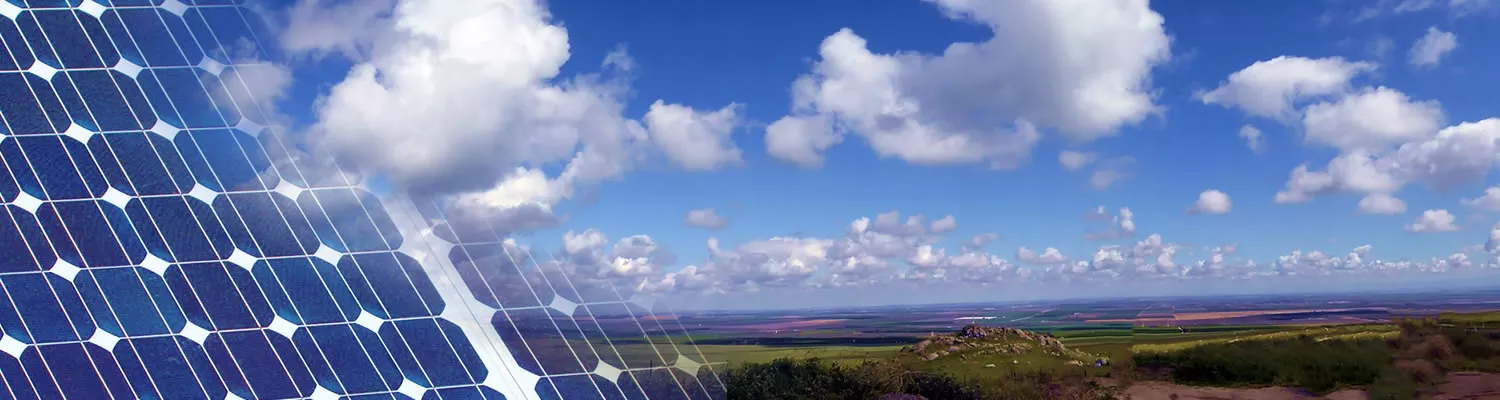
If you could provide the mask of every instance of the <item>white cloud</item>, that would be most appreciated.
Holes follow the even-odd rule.
[[[1435,101],[1413,101],[1400,92],[1384,86],[1360,91],[1341,98],[1334,102],[1325,102],[1311,105],[1306,108],[1302,122],[1308,141],[1329,145],[1345,151],[1356,150],[1376,150],[1400,143],[1428,138],[1435,134],[1442,126],[1444,115],[1440,105]]]
[[[1463,199],[1462,203],[1468,206],[1487,211],[1500,211],[1500,186],[1487,187],[1480,197],[1469,199]]]
[[[948,215],[936,221],[932,222],[929,229],[931,232],[939,234],[952,232],[957,229],[957,224],[956,219],[953,215]]]
[[[815,68],[793,82],[793,114],[775,122],[767,130],[767,147],[771,155],[806,167],[821,164],[822,152],[848,134],[858,135],[880,155],[919,164],[985,163],[994,168],[1013,168],[1026,160],[1040,136],[1036,128],[1054,128],[1070,139],[1085,141],[1114,133],[1120,126],[1137,123],[1156,110],[1149,86],[1149,71],[1170,58],[1170,41],[1163,28],[1164,19],[1139,0],[1080,2],[1032,2],[986,3],[957,0],[933,0],[950,18],[983,24],[995,34],[983,43],[953,43],[940,56],[911,53],[881,54],[871,52],[864,38],[845,28],[823,40]]]
[[[1441,31],[1434,26],[1428,28],[1425,35],[1414,43],[1410,50],[1408,55],[1410,63],[1419,67],[1434,67],[1438,65],[1443,57],[1458,47],[1456,35],[1450,32]]]
[[[1358,150],[1345,153],[1330,161],[1325,171],[1312,171],[1305,165],[1299,166],[1292,172],[1285,189],[1276,195],[1277,203],[1294,203],[1307,201],[1316,196],[1341,191],[1349,191],[1368,194],[1392,193],[1412,182],[1420,182],[1434,188],[1448,188],[1460,184],[1482,180],[1500,159],[1500,117],[1474,122],[1468,122],[1442,129],[1432,138],[1405,143],[1393,151],[1373,152]]]
[[[1248,124],[1241,127],[1239,131],[1238,136],[1245,141],[1247,146],[1252,152],[1259,153],[1263,152],[1263,133],[1257,128]]]
[[[843,141],[843,134],[836,132],[831,117],[820,115],[812,116],[788,116],[774,122],[767,127],[765,138],[768,155],[804,168],[820,168],[824,161],[823,151]]]
[[[735,103],[716,111],[704,113],[682,105],[667,104],[659,100],[652,104],[644,119],[648,130],[652,133],[652,139],[670,159],[686,170],[710,170],[743,164],[740,150],[731,139],[731,134],[739,124],[739,111],[742,107]]]
[[[1357,205],[1357,210],[1362,213],[1371,214],[1400,214],[1405,212],[1407,208],[1406,203],[1400,199],[1386,193],[1373,193],[1362,198]]]
[[[425,194],[461,194],[469,205],[514,205],[510,179],[547,179],[547,194],[527,203],[543,208],[572,195],[573,187],[619,178],[658,149],[688,169],[706,169],[738,161],[737,150],[726,143],[738,105],[707,113],[658,102],[646,123],[622,116],[631,64],[622,51],[610,54],[598,75],[559,76],[560,67],[570,58],[568,32],[552,20],[543,3],[533,0],[483,0],[460,2],[429,0],[402,0],[383,12],[375,5],[306,0],[292,8],[289,27],[282,35],[283,46],[293,53],[335,52],[350,57],[354,65],[345,77],[320,98],[310,135],[328,151],[364,171],[380,174],[399,188]],[[562,166],[556,176],[548,179],[538,171],[552,165]],[[347,18],[356,19],[318,27],[319,18]],[[508,196],[500,199],[482,199],[487,195]]]
[[[725,228],[728,224],[728,220],[716,214],[715,210],[711,208],[691,209],[685,216],[684,223],[689,226],[712,230],[720,230]]]
[[[1051,247],[1046,248],[1039,254],[1025,247],[1019,247],[1016,251],[1016,261],[1022,263],[1030,264],[1047,265],[1062,264],[1067,262],[1068,258],[1062,254],[1058,249]]]
[[[1072,151],[1060,151],[1058,157],[1059,164],[1069,171],[1075,171],[1083,168],[1095,161],[1096,155],[1092,153]]]
[[[1192,214],[1223,214],[1229,212],[1232,207],[1231,199],[1228,195],[1218,190],[1205,190],[1199,194],[1198,198],[1192,206],[1187,209],[1187,213]]]
[[[1269,60],[1259,61],[1230,75],[1227,80],[1215,89],[1197,94],[1199,99],[1206,104],[1213,104],[1241,109],[1249,115],[1279,119],[1288,119],[1295,116],[1294,108],[1302,101],[1343,93],[1350,89],[1350,81],[1357,75],[1374,71],[1376,67],[1374,63],[1348,61],[1339,57],[1313,59],[1289,56],[1279,56]]]
[[[1123,207],[1119,209],[1117,214],[1110,214],[1104,206],[1100,206],[1086,214],[1086,219],[1094,221],[1109,221],[1109,229],[1102,232],[1090,232],[1085,234],[1084,238],[1088,240],[1110,240],[1119,238],[1132,236],[1136,230],[1136,224],[1134,220],[1134,213],[1128,208]]]
[[[1446,210],[1440,209],[1426,210],[1417,218],[1415,222],[1407,226],[1407,231],[1417,233],[1425,233],[1450,232],[1459,230],[1459,228],[1455,223],[1455,217]]]
[[[1495,257],[1500,257],[1500,223],[1496,223],[1489,232],[1489,237],[1484,246],[1484,250]]]
[[[1294,169],[1286,185],[1286,189],[1276,194],[1275,199],[1276,203],[1297,203],[1307,201],[1315,196],[1342,190],[1367,193],[1393,193],[1406,183],[1397,174],[1397,168],[1389,159],[1379,158],[1364,152],[1355,152],[1339,156],[1329,162],[1325,171],[1312,171],[1304,164]]]
[[[339,54],[351,59],[362,59],[367,57],[373,42],[386,30],[391,28],[391,14],[397,0],[360,0],[340,2],[336,0],[300,0],[287,10],[280,23],[278,39],[283,50],[291,54],[305,54],[316,56]]]
[[[1448,15],[1452,18],[1462,18],[1475,15],[1492,9],[1496,5],[1500,3],[1493,0],[1402,0],[1398,1],[1383,0],[1369,2],[1363,7],[1359,8],[1353,16],[1353,22],[1360,22],[1390,16],[1396,16],[1432,10],[1446,10]]]

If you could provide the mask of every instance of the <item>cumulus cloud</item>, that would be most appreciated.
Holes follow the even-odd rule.
[[[684,222],[686,225],[710,230],[721,230],[729,224],[727,219],[716,214],[715,210],[711,208],[692,209],[686,214]]]
[[[1136,224],[1134,220],[1134,213],[1128,208],[1120,208],[1117,213],[1112,214],[1103,206],[1099,206],[1085,215],[1086,219],[1094,221],[1107,221],[1109,224],[1109,228],[1103,231],[1085,233],[1084,238],[1088,240],[1110,240],[1134,235],[1136,228]]]
[[[931,232],[940,234],[952,232],[957,229],[956,217],[949,215],[931,223],[930,230]]]
[[[1420,67],[1434,67],[1438,65],[1443,57],[1458,47],[1456,35],[1450,32],[1441,31],[1434,26],[1428,28],[1425,35],[1414,43],[1409,52],[1408,56],[1411,64]]]
[[[995,235],[981,235],[961,242],[956,251],[938,245],[942,238],[921,215],[903,216],[893,212],[851,221],[844,235],[826,238],[806,237],[774,237],[751,240],[726,248],[716,239],[707,240],[709,257],[675,270],[663,267],[673,259],[646,236],[634,236],[612,243],[601,233],[593,230],[565,234],[557,268],[596,282],[614,282],[636,290],[659,293],[709,293],[746,292],[780,288],[796,290],[873,285],[901,282],[989,285],[1008,282],[1109,281],[1124,279],[1247,279],[1268,276],[1316,276],[1376,272],[1436,272],[1475,266],[1463,253],[1417,261],[1376,259],[1371,245],[1357,246],[1341,257],[1319,251],[1295,250],[1264,264],[1238,256],[1238,245],[1232,244],[1209,248],[1195,255],[1190,246],[1168,241],[1160,234],[1151,234],[1129,245],[1102,244],[1090,254],[1074,261],[1052,246],[1038,251],[1023,247],[1016,248],[1013,262],[982,249]],[[1500,239],[1500,224],[1490,236]],[[1500,240],[1493,238],[1488,248],[1493,249]]]
[[[1141,0],[1122,0],[1083,3],[1049,2],[1009,2],[989,3],[958,0],[932,0],[950,18],[982,24],[994,33],[985,43],[953,43],[940,56],[911,53],[884,54],[871,52],[865,39],[845,28],[823,40],[815,67],[792,84],[793,109],[790,115],[772,123],[767,130],[767,150],[773,156],[808,168],[822,164],[822,152],[850,135],[861,137],[878,154],[917,164],[985,163],[993,168],[1013,168],[1028,159],[1033,146],[1040,138],[1039,128],[1053,128],[1069,139],[1086,141],[1114,133],[1120,126],[1137,123],[1157,110],[1149,85],[1150,70],[1169,59],[1170,40],[1163,28],[1164,19]]]
[[[1015,258],[1017,262],[1030,264],[1049,265],[1066,263],[1069,259],[1057,249],[1052,247],[1045,248],[1040,254],[1025,247],[1017,248]]]
[[[279,44],[288,54],[318,56],[336,54],[352,59],[362,59],[367,57],[374,40],[386,30],[390,29],[391,16],[396,0],[361,0],[340,2],[336,0],[299,0],[280,17],[278,33]]]
[[[1093,171],[1089,175],[1088,183],[1090,188],[1097,190],[1103,190],[1108,188],[1115,184],[1130,178],[1132,174],[1131,169],[1135,161],[1133,157],[1113,157],[1095,163]]]
[[[739,123],[740,104],[732,104],[714,112],[701,112],[685,106],[665,103],[659,100],[652,104],[645,117],[646,127],[652,134],[653,141],[664,151],[668,158],[686,170],[712,170],[728,166],[742,165],[741,152],[731,139],[730,135]]]
[[[1306,201],[1319,195],[1343,191],[1371,194],[1391,194],[1410,183],[1419,182],[1433,188],[1449,188],[1459,184],[1482,180],[1496,164],[1500,143],[1500,117],[1474,122],[1468,122],[1442,129],[1429,138],[1405,143],[1393,150],[1375,152],[1362,150],[1351,151],[1335,157],[1323,171],[1313,171],[1305,164],[1294,169],[1283,191],[1276,193],[1277,203],[1294,203]]]
[[[1284,124],[1301,127],[1306,143],[1332,147],[1340,152],[1320,171],[1305,163],[1293,168],[1283,190],[1277,192],[1273,200],[1278,203],[1302,203],[1333,192],[1355,192],[1363,196],[1358,205],[1359,212],[1381,214],[1405,212],[1405,204],[1392,195],[1413,182],[1439,189],[1481,180],[1496,163],[1496,139],[1500,137],[1500,121],[1495,118],[1445,127],[1446,114],[1436,100],[1416,100],[1397,90],[1382,86],[1353,88],[1352,79],[1375,70],[1374,63],[1350,62],[1337,57],[1318,59],[1283,56],[1255,63],[1231,75],[1219,88],[1198,94],[1202,102],[1238,108],[1251,115],[1273,118]],[[1246,139],[1262,137],[1257,130],[1241,129]]]
[[[1462,203],[1468,206],[1487,211],[1500,211],[1500,186],[1496,186],[1485,189],[1481,196],[1471,199],[1467,198],[1462,200]]]
[[[1407,208],[1406,203],[1402,200],[1386,193],[1374,193],[1364,197],[1357,203],[1357,210],[1362,213],[1371,214],[1397,214],[1404,213]]]
[[[1449,232],[1456,231],[1460,229],[1455,223],[1456,218],[1446,210],[1440,209],[1431,209],[1425,211],[1411,224],[1406,227],[1407,231],[1417,233],[1428,233]]]
[[[1212,189],[1201,192],[1194,204],[1187,209],[1187,213],[1192,214],[1223,214],[1230,211],[1232,204],[1229,196],[1221,191]]]
[[[1435,101],[1413,101],[1401,92],[1385,87],[1378,87],[1350,94],[1335,101],[1312,104],[1305,109],[1302,124],[1309,142],[1324,144],[1343,150],[1377,150],[1393,145],[1427,138],[1436,133],[1442,126],[1444,115],[1440,105]]]
[[[1095,161],[1096,155],[1092,153],[1072,151],[1061,151],[1058,156],[1059,164],[1065,169],[1069,171],[1075,171],[1083,168]]]
[[[399,188],[422,194],[462,194],[469,205],[535,204],[534,209],[546,209],[559,200],[570,198],[575,187],[619,178],[652,155],[661,154],[689,170],[703,170],[734,164],[740,156],[727,138],[737,120],[737,104],[710,113],[657,101],[642,122],[623,115],[632,65],[622,51],[608,56],[597,74],[560,77],[560,67],[570,59],[568,31],[554,21],[543,3],[535,0],[485,0],[462,2],[415,0],[337,3],[319,0],[305,0],[292,8],[280,41],[291,54],[338,53],[354,62],[348,73],[319,99],[309,134],[325,150],[365,171],[379,174]],[[545,192],[518,203],[511,179],[525,179],[531,187],[539,175],[549,181]],[[559,166],[557,176],[540,175],[545,166]],[[483,199],[491,194],[505,198]]]
[[[1348,61],[1339,57],[1312,59],[1303,57],[1279,56],[1269,60],[1259,61],[1239,71],[1233,73],[1215,89],[1198,93],[1197,97],[1205,104],[1213,104],[1240,109],[1250,115],[1278,119],[1287,119],[1296,116],[1295,107],[1304,101],[1339,94],[1349,90],[1351,80],[1358,75],[1374,71],[1377,67],[1374,63]]]
[[[1259,153],[1263,152],[1263,134],[1258,128],[1247,124],[1240,128],[1238,135],[1241,139],[1245,141],[1247,146],[1252,152]]]
[[[772,287],[838,287],[862,285],[902,279],[923,281],[946,280],[984,283],[1000,281],[1013,276],[1014,266],[1002,258],[984,251],[981,247],[998,237],[993,234],[979,235],[967,241],[954,252],[936,245],[944,235],[956,227],[956,219],[949,216],[930,222],[922,215],[903,216],[895,211],[858,219],[850,223],[843,236],[834,238],[780,237],[748,241],[730,249],[722,248],[717,239],[708,241],[710,255],[707,259],[670,273],[663,274],[637,286],[646,290],[669,292],[703,292],[752,291]],[[682,282],[698,282],[697,286],[685,287]]]

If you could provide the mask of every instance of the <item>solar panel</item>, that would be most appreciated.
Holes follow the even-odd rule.
[[[270,37],[239,0],[0,0],[0,115],[5,133],[0,145],[0,305],[0,398],[134,399],[700,399],[725,397],[722,383],[680,323],[645,298],[606,280],[569,271],[570,265],[527,251],[491,227],[454,223],[440,200],[402,195],[375,197],[356,175],[287,141],[248,91],[240,73],[277,58],[262,41]]]

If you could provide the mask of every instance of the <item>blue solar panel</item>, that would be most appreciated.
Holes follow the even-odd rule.
[[[278,132],[238,74],[280,57],[261,42],[271,36],[237,0],[0,0],[0,169],[0,398],[133,399],[699,399],[724,397],[722,383],[673,318],[657,318],[650,303],[605,280],[571,274],[563,266],[522,250],[490,227],[450,223],[440,201],[404,196],[377,197],[362,187],[360,176],[339,167],[331,158],[309,155]]]

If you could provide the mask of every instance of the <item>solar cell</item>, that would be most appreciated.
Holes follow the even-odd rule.
[[[242,76],[277,58],[257,17],[237,0],[0,0],[0,168],[0,398],[131,399],[682,399],[723,398],[722,383],[672,318],[656,318],[651,305],[605,279],[584,275],[508,241],[508,233],[461,218],[450,220],[442,202],[399,195],[377,197],[361,186],[361,178],[330,158],[311,155],[276,129]]]

